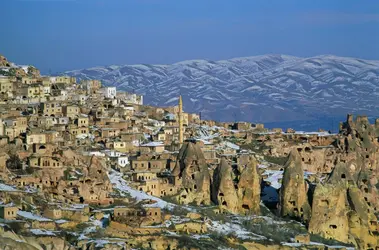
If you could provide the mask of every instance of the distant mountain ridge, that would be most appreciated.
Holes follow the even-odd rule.
[[[241,120],[255,122],[279,122],[301,120],[323,119],[321,117],[343,116],[347,113],[357,113],[371,115],[379,115],[379,61],[324,55],[307,58],[303,58],[285,55],[265,55],[216,61],[204,60],[192,60],[180,62],[169,65],[151,65],[147,64],[98,67],[64,72],[66,74],[82,79],[101,79],[105,85],[115,86],[119,89],[144,95],[145,104],[165,106],[175,105],[179,94],[183,95],[185,112],[201,112],[204,118],[225,121]]]

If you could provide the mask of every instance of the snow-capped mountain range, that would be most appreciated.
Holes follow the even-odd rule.
[[[265,55],[216,61],[204,60],[192,60],[180,62],[169,65],[151,65],[147,64],[98,67],[71,71],[64,73],[82,79],[101,79],[104,85],[115,86],[119,89],[144,95],[145,104],[164,106],[176,105],[179,93],[183,96],[185,112],[202,112],[202,117],[222,121],[228,121],[241,120],[255,122],[269,122],[320,119],[324,116],[340,116],[349,113],[355,113],[371,115],[379,115],[379,61],[366,60],[328,55],[305,58],[283,55]]]

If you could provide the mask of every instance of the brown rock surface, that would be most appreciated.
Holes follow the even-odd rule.
[[[236,189],[234,185],[234,180],[233,182],[234,176],[231,166],[230,166],[225,158],[222,158],[220,164],[214,172],[213,185],[212,200],[222,208],[227,210],[233,213],[239,213],[239,201],[237,195]]]
[[[210,198],[210,188],[211,182],[210,175],[206,161],[199,145],[193,142],[185,142],[181,148],[179,154],[177,158],[176,164],[172,174],[175,178],[175,184],[182,187],[179,193],[176,197],[179,203],[184,204],[188,204],[193,202],[199,205],[202,204],[208,205],[211,203]]]
[[[0,55],[0,67],[10,67],[10,62],[8,62],[7,58],[3,57],[5,56]]]
[[[354,238],[355,242],[352,242],[361,249],[368,249],[378,247],[379,239],[377,224],[377,219],[375,215],[371,211],[369,207],[363,198],[363,195],[359,188],[355,186],[348,188],[348,199],[350,207],[349,218],[349,228],[350,233]]]
[[[349,242],[348,233],[349,235],[349,229],[347,211],[348,213],[346,189],[343,185],[336,185],[328,183],[326,184],[318,184],[313,195],[312,214],[308,229],[311,234],[319,234],[323,237],[329,239],[335,239],[345,243]]]
[[[285,217],[287,216],[304,222],[308,222],[310,218],[311,212],[310,206],[308,202],[308,198],[307,194],[308,190],[307,184],[304,179],[304,175],[301,158],[297,150],[293,149],[290,154],[284,169],[283,177],[282,182],[282,186],[280,190],[280,214]]]
[[[238,189],[237,193],[239,198],[242,205],[243,213],[246,214],[260,214],[260,178],[257,169],[257,163],[254,157],[251,157],[250,162],[241,172],[240,178],[238,182]]]

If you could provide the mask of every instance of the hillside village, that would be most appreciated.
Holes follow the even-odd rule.
[[[266,129],[263,124],[240,122],[224,123],[201,119],[199,114],[185,112],[185,104],[179,95],[177,106],[159,107],[145,105],[141,95],[119,91],[116,87],[104,86],[99,80],[81,80],[67,76],[41,76],[37,68],[30,66],[17,66],[1,56],[0,61],[0,249],[89,249],[333,249],[379,249],[378,203],[379,119],[371,125],[366,116],[353,117],[348,114],[346,122],[341,122],[338,135],[324,131],[304,132],[291,129]]]

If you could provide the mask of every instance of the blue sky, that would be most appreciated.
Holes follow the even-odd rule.
[[[34,64],[45,73],[103,65],[120,64],[155,63],[164,64],[190,59],[209,59],[214,60],[271,53],[292,55],[305,57],[323,54],[331,54],[379,60],[379,0],[246,0],[129,0],[1,0],[0,6],[3,20],[0,42],[0,54],[19,64]]]

